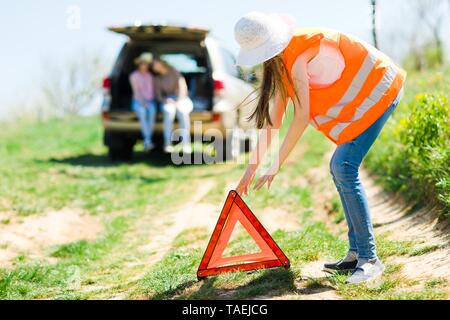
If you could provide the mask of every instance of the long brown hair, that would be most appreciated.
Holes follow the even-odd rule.
[[[261,85],[259,89],[259,99],[256,108],[249,118],[249,120],[255,119],[257,128],[259,129],[263,128],[267,124],[272,125],[269,109],[270,109],[269,103],[274,96],[276,92],[280,93],[283,99],[287,98],[288,92],[283,80],[285,78],[291,81],[289,76],[281,54],[280,54],[264,62],[263,67],[263,77]]]

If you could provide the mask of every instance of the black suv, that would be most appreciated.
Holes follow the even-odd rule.
[[[254,107],[254,103],[248,103],[239,108],[236,107],[254,91],[252,85],[243,79],[240,69],[236,66],[233,54],[214,38],[208,36],[209,31],[206,29],[182,26],[164,25],[139,25],[141,26],[111,27],[109,30],[128,36],[128,41],[123,45],[109,77],[103,81],[104,97],[102,108],[102,116],[104,128],[104,143],[109,149],[109,154],[112,159],[129,159],[132,155],[134,145],[141,138],[139,122],[135,114],[131,110],[132,91],[129,82],[129,75],[135,68],[133,60],[143,52],[151,52],[154,57],[159,57],[167,61],[183,74],[187,83],[190,97],[194,104],[194,108],[191,114],[191,123],[201,121],[201,132],[195,132],[209,138],[219,136],[230,142],[226,144],[232,156],[237,155],[241,149],[242,139],[254,139],[254,133],[249,133],[254,126],[247,119]],[[155,129],[155,136],[162,132],[162,115],[158,114]],[[191,128],[191,134],[196,130],[194,124]]]

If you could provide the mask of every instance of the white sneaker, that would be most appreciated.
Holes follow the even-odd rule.
[[[147,152],[148,152],[154,149],[155,147],[155,145],[154,144],[150,142],[151,143],[144,143],[144,151]]]
[[[368,259],[360,258],[354,272],[352,274],[346,281],[347,284],[355,284],[373,281],[379,277],[380,277],[385,268],[379,259],[375,258],[376,259]]]
[[[174,147],[171,145],[168,145],[164,146],[164,152],[167,153],[172,153],[174,151]]]

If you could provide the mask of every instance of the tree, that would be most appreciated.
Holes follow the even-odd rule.
[[[70,116],[79,114],[84,108],[88,107],[99,92],[100,88],[101,80],[105,73],[104,61],[99,54],[93,54],[89,55],[83,54],[79,54],[63,65],[59,65],[55,63],[49,63],[45,64],[45,78],[42,84],[43,105],[48,109],[52,110],[61,116]]]
[[[444,18],[448,12],[444,6],[447,6],[446,2],[439,0],[416,0],[411,2],[411,4],[416,13],[418,20],[418,27],[428,29],[432,36],[435,47],[436,53],[435,57],[437,61],[436,61],[440,66],[444,61],[444,50],[442,37],[441,33],[444,20]]]
[[[371,15],[372,13],[372,23],[371,21],[372,29],[372,35],[374,47],[378,48],[377,26],[377,20],[376,16],[377,10],[377,1],[375,0],[371,0],[371,4],[372,10]]]

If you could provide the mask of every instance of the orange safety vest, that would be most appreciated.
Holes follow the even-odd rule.
[[[345,67],[340,78],[328,87],[316,89],[310,87],[310,124],[327,136],[331,140],[337,144],[341,144],[350,141],[363,132],[380,117],[391,104],[402,89],[406,76],[406,72],[395,64],[384,54],[370,45],[349,35],[332,30],[320,29],[300,29],[295,32],[294,36],[284,51],[284,62],[288,72],[288,76],[291,77],[291,70],[298,56],[312,47],[318,55],[320,47],[321,40],[325,38],[335,41],[345,60]],[[283,82],[287,88],[289,96],[294,102],[295,92],[291,83],[286,77]]]

